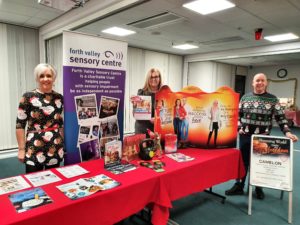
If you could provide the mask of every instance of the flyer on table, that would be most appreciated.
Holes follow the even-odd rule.
[[[29,187],[31,187],[25,180],[23,177],[19,176],[14,176],[16,177],[11,177],[3,179],[0,180],[0,195],[5,194],[16,191],[28,188]]]

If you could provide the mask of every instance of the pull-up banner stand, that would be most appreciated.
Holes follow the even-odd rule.
[[[250,173],[249,194],[248,211],[248,215],[251,215],[252,201],[252,186],[256,186],[269,188],[276,189],[289,192],[288,219],[288,223],[292,223],[292,202],[293,180],[293,144],[290,138],[280,137],[261,135],[253,135],[251,145],[251,154]]]
[[[91,35],[66,31],[63,34],[63,82],[64,104],[64,125],[66,157],[65,158],[65,165],[71,164],[98,158],[100,157],[100,146],[101,142],[106,142],[113,139],[122,139],[123,133],[123,118],[125,81],[127,53],[127,43],[113,40],[106,39]]]

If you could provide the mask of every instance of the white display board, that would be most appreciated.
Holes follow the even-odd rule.
[[[251,150],[250,175],[249,189],[248,204],[248,215],[252,215],[252,185],[256,186],[276,189],[281,190],[281,199],[283,195],[283,191],[287,191],[289,195],[288,208],[288,223],[292,224],[292,209],[293,177],[293,144],[290,138],[271,136],[261,135],[252,135]]]
[[[287,191],[292,191],[293,187],[293,145],[291,139],[283,137],[279,137],[262,135],[253,135],[251,145],[251,152],[250,175],[250,185],[270,188],[282,190]]]

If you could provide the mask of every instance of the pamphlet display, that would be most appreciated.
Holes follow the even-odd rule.
[[[23,177],[19,176],[14,176],[16,177],[12,177],[3,179],[0,180],[0,195],[5,194],[16,191],[24,189],[31,187],[25,180]]]
[[[120,141],[110,141],[112,142],[107,142],[105,145],[104,162],[105,168],[110,167],[120,163],[121,159],[122,151],[122,142]]]
[[[15,193],[8,196],[15,208],[18,213],[24,212],[28,210],[42,206],[53,202],[51,198],[45,193],[43,189],[39,187],[40,188],[36,188],[20,192]]]
[[[91,195],[99,191],[101,191],[111,189],[120,185],[120,183],[107,176],[103,174],[87,178],[82,178],[72,182],[57,186],[57,188],[61,191],[69,198],[73,200]]]
[[[215,92],[209,93],[204,92],[200,88],[193,86],[184,87],[180,92],[173,92],[169,87],[165,85],[155,95],[156,100],[155,117],[154,127],[155,131],[161,134],[161,139],[165,140],[166,134],[175,134],[175,130],[179,129],[180,142],[188,143],[194,146],[202,148],[229,148],[236,147],[238,114],[239,94],[235,92],[229,87],[220,87]]]
[[[131,100],[133,103],[133,115],[136,120],[150,120],[151,118],[151,111],[152,107],[151,100],[151,96],[147,96],[140,95],[136,96],[132,96],[131,99]]]
[[[138,159],[139,150],[139,144],[141,141],[142,140],[146,138],[146,135],[144,134],[134,134],[136,135],[125,136],[123,140],[123,147],[122,156],[122,160],[129,162],[133,160]]]
[[[114,140],[116,141],[107,142],[105,145],[104,159],[104,163],[105,169],[115,174],[118,174],[130,171],[136,169],[136,166],[127,162],[126,163],[122,163],[121,156],[122,158],[122,142],[120,141]]]
[[[173,134],[166,134],[165,137],[165,149],[164,149],[166,154],[171,153],[173,153],[177,151],[177,135]]]

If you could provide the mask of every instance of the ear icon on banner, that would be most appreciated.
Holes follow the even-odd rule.
[[[109,51],[105,51],[104,53],[106,58],[111,58],[109,57],[114,56],[113,52]]]

